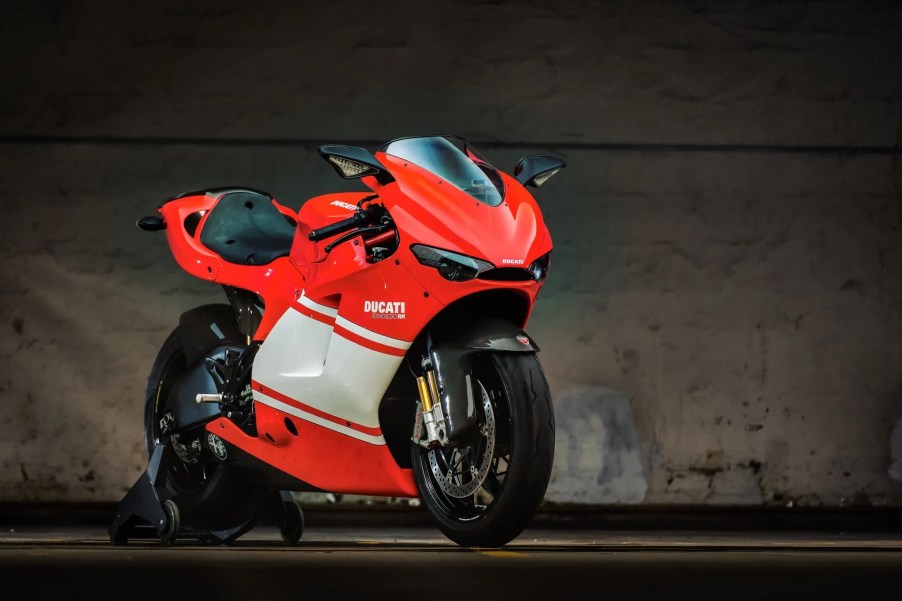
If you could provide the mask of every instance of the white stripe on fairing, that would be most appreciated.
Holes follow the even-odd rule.
[[[298,300],[299,303],[314,311],[324,314],[331,317],[336,317],[338,313],[338,310],[315,302],[303,295]]]
[[[297,311],[286,311],[255,355],[253,374],[255,380],[292,399],[297,399],[304,404],[301,408],[319,416],[321,411],[369,428],[380,427],[378,408],[384,393],[403,360],[403,357],[373,350],[339,335],[334,335],[332,327],[308,317]],[[372,436],[373,431],[361,430]],[[339,421],[339,425],[346,426],[345,421]]]
[[[336,316],[336,325],[348,330],[366,339],[388,346],[402,350],[406,350],[410,347],[412,343],[382,335],[362,327],[340,316]]]
[[[253,390],[254,400],[299,418],[316,424],[344,435],[375,445],[385,445],[384,437],[380,435],[376,436],[360,432],[315,415],[311,414],[293,406],[268,396],[259,391]]]

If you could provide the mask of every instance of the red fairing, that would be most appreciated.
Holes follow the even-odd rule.
[[[514,265],[503,261],[523,260],[516,265],[526,266],[552,249],[551,238],[536,201],[520,183],[505,174],[500,174],[507,192],[501,205],[494,207],[478,201],[470,195],[426,170],[407,161],[379,152],[376,157],[387,166],[397,181],[379,190],[380,197],[410,244],[418,242],[486,260],[498,267]],[[456,283],[446,282],[443,286],[456,293]]]
[[[418,494],[411,470],[398,468],[386,445],[375,445],[352,438],[302,419],[298,419],[264,405],[256,404],[257,418],[262,427],[261,432],[276,432],[280,435],[271,442],[266,436],[250,437],[228,419],[220,418],[207,425],[208,430],[286,473],[323,490],[351,494],[405,497],[416,497]],[[298,434],[293,436],[284,425],[285,418],[292,419]]]
[[[497,267],[524,267],[552,250],[551,239],[537,203],[518,181],[502,174],[506,189],[505,201],[497,208],[482,203],[450,184],[417,166],[383,153],[377,153],[377,158],[391,170],[397,181],[381,187],[373,178],[366,178],[392,216],[399,230],[400,246],[392,259],[374,264],[367,264],[365,244],[340,244],[327,256],[322,249],[330,240],[313,243],[306,239],[311,230],[349,217],[358,203],[367,193],[330,194],[309,199],[299,211],[298,233],[290,257],[306,280],[305,289],[309,298],[340,309],[342,316],[378,333],[411,341],[444,306],[480,291],[499,288],[499,283],[476,279],[464,282],[448,282],[433,268],[421,265],[409,248],[413,243],[421,243],[489,261]],[[366,300],[388,300],[405,303],[405,320],[376,321],[366,308]],[[503,282],[503,288],[520,293],[527,302],[527,319],[542,284],[534,281]],[[378,298],[373,297],[373,290],[381,290]]]
[[[434,269],[420,264],[410,250],[412,244],[421,243],[488,261],[496,267],[525,267],[552,250],[551,238],[536,201],[519,182],[501,172],[506,194],[501,205],[493,207],[481,202],[421,167],[384,153],[377,153],[376,157],[389,168],[397,181],[380,189],[380,197],[403,234],[399,253],[415,278],[445,305],[477,292],[501,287],[521,293],[528,301],[527,320],[542,284],[533,281],[501,283],[476,279],[465,282],[448,282]]]

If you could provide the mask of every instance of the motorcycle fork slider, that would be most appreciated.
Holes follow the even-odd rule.
[[[418,390],[424,413],[432,411],[432,403],[429,386],[425,377],[420,375],[417,379]]]
[[[414,442],[425,448],[430,448],[447,442],[443,415],[439,401],[435,376],[433,370],[428,370],[425,377],[421,376],[417,377],[417,384],[422,410],[423,423],[426,427],[426,440],[419,440],[418,436],[414,436]]]
[[[428,384],[430,396],[433,404],[437,405],[440,404],[440,398],[437,384],[434,369],[430,369],[426,371],[426,377]]]

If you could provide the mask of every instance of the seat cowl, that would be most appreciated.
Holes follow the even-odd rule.
[[[240,186],[221,186],[219,187],[207,188],[184,192],[168,198],[163,201],[162,205],[172,201],[192,196],[199,196],[210,195],[218,197],[229,192],[249,192],[264,196],[270,199],[274,198],[271,194],[257,189]]]
[[[271,196],[265,193],[250,189],[222,188],[221,196],[206,217],[200,232],[200,242],[227,262],[245,265],[262,265],[270,263],[277,258],[289,255],[296,231],[296,220],[279,210]]]

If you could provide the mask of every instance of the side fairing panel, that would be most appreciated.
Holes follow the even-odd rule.
[[[276,324],[256,355],[252,380],[258,435],[253,438],[226,424],[211,424],[210,430],[293,476],[318,488],[340,493],[397,496],[417,496],[411,470],[398,467],[385,443],[378,418],[378,409],[383,394],[404,358],[411,341],[380,334],[342,317],[340,308],[317,302],[302,294]],[[411,417],[416,406],[411,398]]]
[[[364,329],[344,319],[335,311],[323,312],[321,308],[303,295],[298,303],[290,309],[276,325],[257,353],[253,374],[253,381],[319,412],[334,416],[337,420],[322,425],[356,438],[359,434],[354,425],[375,431],[379,430],[378,405],[384,392],[401,362],[410,342],[386,337]],[[256,385],[254,389],[255,400],[268,405],[273,397],[263,394]],[[377,439],[371,436],[367,438],[371,443],[384,444],[380,434]]]
[[[210,423],[207,429],[232,444],[241,448],[278,469],[308,483],[321,490],[349,494],[407,497],[416,497],[418,494],[411,470],[398,468],[386,444],[376,445],[349,437],[266,405],[258,404],[258,419],[271,431],[281,430],[281,436],[271,441],[263,436],[257,437],[249,436],[228,419],[221,418]],[[296,435],[287,430],[286,420],[290,420]]]

